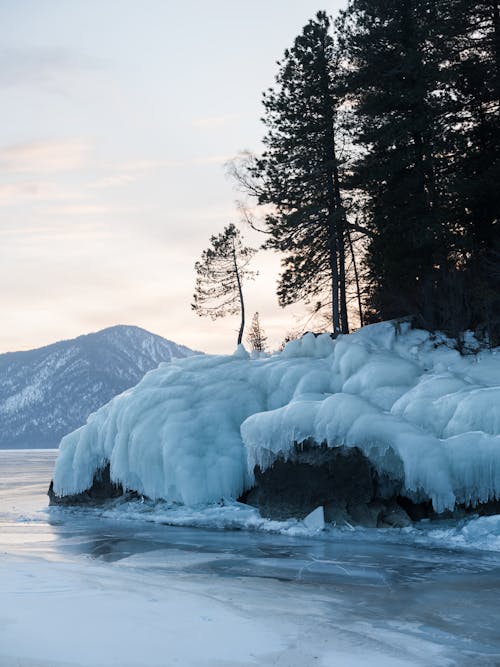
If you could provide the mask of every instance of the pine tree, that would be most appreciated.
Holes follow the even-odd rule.
[[[500,245],[498,215],[500,204],[499,65],[499,0],[351,0],[343,24],[348,64],[347,88],[355,111],[356,138],[362,150],[349,183],[365,196],[364,216],[371,233],[367,247],[366,263],[370,282],[370,302],[373,318],[388,318],[411,313],[425,328],[442,328],[455,335],[466,328],[487,327],[491,337],[500,327],[498,312],[500,285],[494,283],[490,257]]]
[[[464,274],[472,326],[483,328],[493,341],[500,341],[500,281],[494,267],[500,248],[500,107],[500,13],[498,0],[441,0],[444,20],[443,40],[447,53],[446,82],[453,95],[454,104],[448,116],[449,134],[454,140],[454,152],[449,152],[454,165],[453,177],[450,182],[456,219],[460,219],[460,242],[457,253]]]
[[[264,93],[263,100],[267,133],[264,139],[265,150],[261,157],[254,160],[250,168],[251,177],[260,185],[254,189],[260,204],[271,205],[271,212],[264,218],[268,236],[266,246],[284,253],[283,268],[278,287],[280,305],[287,305],[302,299],[308,300],[330,294],[333,328],[335,334],[349,331],[346,292],[346,262],[347,226],[341,191],[341,178],[337,140],[337,92],[338,56],[330,30],[330,22],[326,13],[320,12],[304,28],[302,34],[296,38],[293,47],[285,52],[274,87]]]
[[[255,253],[255,249],[244,246],[241,234],[234,224],[228,224],[220,235],[210,237],[211,247],[203,251],[201,260],[195,263],[195,268],[197,276],[195,290],[193,297],[192,309],[200,316],[208,316],[214,319],[232,314],[240,314],[241,320],[238,334],[237,345],[241,344],[245,325],[245,310],[242,285],[245,279],[252,279],[256,273],[246,268]]]
[[[385,319],[410,313],[416,316],[420,324],[432,328],[437,324],[441,280],[450,270],[449,250],[452,245],[451,215],[447,187],[449,168],[445,128],[443,122],[448,98],[439,91],[441,57],[434,38],[437,24],[436,3],[432,0],[351,0],[344,23],[349,69],[347,77],[347,87],[355,112],[356,136],[361,155],[354,167],[351,186],[361,190],[365,196],[364,215],[370,231],[366,261],[370,283],[372,316]]]
[[[247,340],[250,346],[252,351],[261,352],[265,351],[266,347],[267,339],[265,333],[260,324],[259,313],[255,311],[250,327],[249,332],[247,336]]]

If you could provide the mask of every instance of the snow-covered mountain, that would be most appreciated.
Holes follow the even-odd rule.
[[[57,447],[62,436],[83,424],[90,413],[109,401],[112,397],[134,385],[150,370],[157,367],[160,362],[191,356],[194,352],[188,348],[158,336],[138,327],[119,325],[73,339],[59,342],[34,350],[7,353],[0,355],[0,448],[21,447]]]

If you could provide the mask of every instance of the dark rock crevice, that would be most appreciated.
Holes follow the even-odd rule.
[[[122,484],[111,481],[110,472],[110,464],[108,463],[105,467],[97,471],[94,476],[92,486],[81,493],[61,496],[56,495],[53,489],[53,481],[51,481],[48,491],[49,501],[49,505],[64,505],[101,504],[111,499],[115,499],[124,496],[131,498],[136,498],[140,496],[137,493],[124,490]]]
[[[329,447],[325,444],[319,446],[309,441],[297,445],[289,459],[278,458],[271,467],[263,471],[257,466],[254,471],[255,486],[244,494],[239,500],[258,508],[263,516],[273,519],[303,518],[318,506],[323,506],[327,522],[339,525],[352,524],[371,526],[405,526],[411,523],[410,517],[398,500],[401,489],[401,483],[378,473],[374,466],[359,448]]]
[[[325,442],[319,446],[311,440],[296,444],[294,450],[288,459],[278,458],[271,467],[263,471],[258,467],[254,468],[255,486],[244,493],[239,500],[258,508],[263,516],[273,519],[303,518],[319,506],[323,506],[326,522],[342,526],[348,524],[372,527],[403,527],[424,519],[460,519],[472,514],[487,515],[500,513],[500,499],[468,506],[458,503],[454,510],[438,514],[433,509],[431,499],[419,503],[403,495],[402,482],[379,472],[358,447],[328,447]]]

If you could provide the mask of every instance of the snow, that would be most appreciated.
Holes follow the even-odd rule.
[[[430,499],[438,513],[459,503],[485,502],[500,497],[500,349],[486,350],[462,356],[445,337],[411,329],[408,325],[388,322],[367,327],[334,341],[326,334],[315,337],[312,333],[289,343],[281,353],[252,359],[241,345],[233,356],[196,356],[170,362],[147,374],[141,382],[90,416],[86,425],[62,439],[54,474],[54,491],[59,495],[78,493],[91,486],[95,472],[110,462],[112,480],[151,498],[192,506],[236,498],[253,483],[253,466],[268,467],[279,457],[288,458],[297,444],[310,439],[319,444],[360,448],[379,470],[402,482],[406,494],[415,500]]]

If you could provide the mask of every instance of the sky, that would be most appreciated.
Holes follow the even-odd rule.
[[[240,218],[235,201],[241,198],[224,165],[242,150],[260,151],[263,134],[261,92],[273,84],[278,58],[320,8],[334,15],[345,1],[289,0],[182,0],[0,0],[0,265],[1,303],[0,352],[33,348],[118,324],[136,325],[192,348],[209,352],[233,352],[239,320],[232,316],[215,321],[197,316],[190,308],[195,280],[194,265],[212,236]],[[271,347],[276,347],[305,315],[301,305],[280,309],[275,294],[280,256],[260,251],[252,262],[259,278],[246,285],[246,307],[250,318],[256,310]],[[263,238],[242,227],[247,243],[257,245]]]

